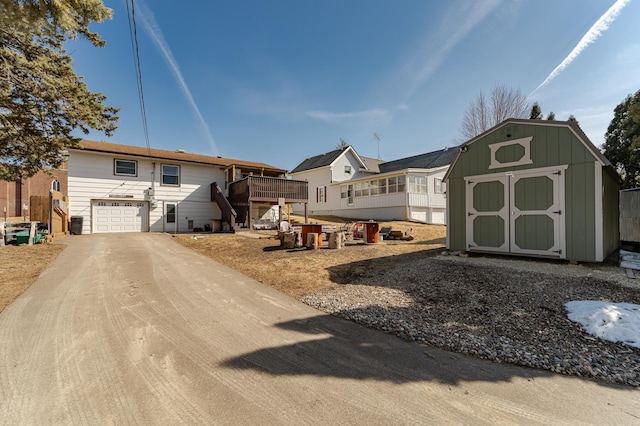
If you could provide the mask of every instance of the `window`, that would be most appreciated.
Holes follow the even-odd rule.
[[[317,187],[317,200],[315,200],[319,203],[325,203],[326,201],[326,187],[324,186],[320,187]]]
[[[115,175],[137,176],[137,161],[133,160],[125,160],[115,159],[114,161]]]
[[[416,176],[409,176],[409,193],[427,193],[427,182],[426,177]]]
[[[166,207],[166,223],[175,223],[176,221],[176,204],[167,204]]]
[[[361,182],[355,184],[355,197],[365,197],[370,195],[370,182]]]
[[[162,185],[176,186],[180,186],[180,166],[174,165],[170,165],[162,164]]]
[[[387,180],[385,179],[379,179],[370,182],[371,190],[371,195],[379,195],[386,194],[387,190]]]
[[[345,165],[344,168],[344,173],[347,174],[351,174],[351,166],[349,165]]]
[[[434,180],[434,192],[437,193],[443,193],[443,184],[442,179],[436,178]]]
[[[348,205],[352,205],[353,203],[353,196],[354,192],[352,184],[348,185],[345,185],[341,186],[341,199],[347,199],[348,201]]]

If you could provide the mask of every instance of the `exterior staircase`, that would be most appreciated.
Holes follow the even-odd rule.
[[[225,231],[225,223],[230,232],[235,232],[237,229],[236,219],[238,215],[236,211],[232,206],[229,201],[224,195],[222,190],[216,182],[211,183],[211,201],[215,201],[219,207],[222,213],[222,230]]]

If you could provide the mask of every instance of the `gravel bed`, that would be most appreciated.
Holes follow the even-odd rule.
[[[463,259],[451,256],[434,256],[399,265],[384,272],[359,272],[351,277],[344,271],[337,287],[303,297],[303,302],[336,316],[413,341],[498,362],[548,370],[558,373],[586,377],[606,382],[640,386],[640,349],[620,343],[612,343],[586,334],[580,324],[569,321],[564,303],[574,300],[594,300],[640,304],[640,286],[633,280],[622,278],[619,267],[615,274],[604,269],[591,269],[576,265],[529,261]]]

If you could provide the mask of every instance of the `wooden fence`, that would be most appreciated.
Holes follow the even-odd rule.
[[[58,191],[54,191],[48,196],[30,196],[30,220],[36,222],[49,223],[50,234],[52,235],[68,233],[68,225],[69,221],[68,210],[68,198]]]

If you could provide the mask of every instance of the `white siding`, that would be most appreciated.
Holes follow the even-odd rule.
[[[355,197],[353,205],[350,206],[347,199],[341,199],[341,208],[346,209],[360,209],[364,208],[366,209],[392,207],[406,207],[407,193],[405,192],[400,193],[394,193],[381,195],[362,197]]]
[[[158,160],[73,150],[70,155],[68,184],[70,216],[83,216],[83,233],[91,233],[91,200],[147,200],[146,192],[152,185],[153,162],[155,162],[155,198],[158,202],[156,206],[151,206],[149,210],[149,231],[164,232],[163,201],[174,202],[178,204],[177,216],[178,232],[184,232],[188,230],[187,220],[194,220],[194,227],[204,228],[204,224],[211,224],[211,219],[220,219],[220,212],[216,204],[210,201],[210,184],[215,181],[224,182],[224,173],[218,168],[205,165]],[[160,184],[162,164],[180,165],[180,186],[164,186]],[[133,160],[137,161],[137,176],[114,176],[114,158]]]
[[[410,193],[408,195],[408,202],[409,206],[428,207],[429,205],[429,201],[430,197],[426,194],[422,194]]]
[[[360,172],[361,164],[350,150],[348,150],[336,159],[332,164],[331,175],[332,182],[342,182],[363,177],[363,173]],[[345,166],[349,167],[352,173],[345,173]]]
[[[331,209],[336,209],[339,205],[339,200],[340,196],[338,187],[337,198],[334,192],[334,189],[330,187],[331,168],[327,167],[320,168],[297,173],[291,176],[295,180],[308,181],[308,210],[311,215],[313,211]],[[316,203],[316,191],[319,186],[326,186],[326,203]],[[300,204],[294,204],[291,209],[297,214],[304,213],[304,205]]]
[[[309,184],[309,196],[308,211],[310,215],[330,215],[347,218],[373,219],[380,220],[415,220],[427,223],[445,223],[442,215],[446,208],[446,201],[444,183],[442,193],[436,193],[436,179],[442,179],[449,167],[447,166],[436,169],[410,169],[384,174],[361,173],[360,169],[361,165],[352,151],[348,149],[329,166],[293,174],[292,177],[297,180],[306,180]],[[386,178],[400,175],[409,176],[421,176],[426,177],[427,193],[411,193],[405,192],[359,197],[354,197],[353,204],[349,205],[348,200],[341,198],[341,186],[348,184]],[[316,203],[316,188],[326,185],[326,203]],[[291,207],[295,213],[300,214],[304,212],[304,206],[299,204]],[[350,174],[345,173],[345,165],[352,169]],[[410,187],[406,181],[406,191]]]

